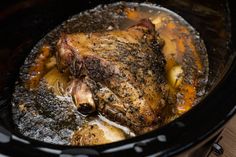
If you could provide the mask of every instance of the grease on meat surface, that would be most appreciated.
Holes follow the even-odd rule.
[[[133,129],[138,133],[142,133],[150,127],[156,126],[160,110],[165,105],[164,98],[165,91],[161,90],[165,88],[164,67],[165,63],[163,54],[160,52],[163,43],[156,32],[153,24],[148,20],[142,20],[136,25],[125,30],[119,30],[102,33],[94,33],[90,34],[80,33],[64,35],[60,38],[58,44],[57,59],[58,66],[61,71],[69,71],[71,75],[80,81],[77,86],[84,83],[90,91],[97,106],[96,107],[100,113]],[[91,103],[87,101],[87,105],[94,109],[94,103],[91,99]],[[78,100],[81,98],[77,98],[82,94],[79,90],[74,99]],[[80,102],[76,101],[77,106],[81,106]]]
[[[17,83],[12,103],[13,119],[19,131],[26,136],[39,140],[57,144],[82,146],[104,144],[127,139],[148,132],[166,124],[186,112],[199,101],[205,93],[205,87],[207,80],[208,69],[207,54],[203,43],[193,28],[178,16],[162,8],[146,4],[126,3],[116,3],[104,7],[100,6],[94,9],[75,16],[50,33],[34,48],[21,69],[19,81]],[[98,25],[93,25],[94,21]]]

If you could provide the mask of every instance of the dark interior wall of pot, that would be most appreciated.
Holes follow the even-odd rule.
[[[73,1],[43,0],[37,0],[33,1],[27,0],[15,0],[10,1],[1,1],[0,4],[0,61],[0,95],[1,123],[9,128],[12,128],[12,123],[10,123],[11,115],[9,111],[11,95],[14,88],[14,83],[17,77],[20,66],[23,64],[25,58],[35,44],[48,32],[72,15],[79,13],[81,11],[94,7],[98,4],[116,2],[115,0],[109,0]],[[230,36],[229,21],[226,1],[222,0],[166,0],[154,1],[148,1],[159,5],[159,4],[174,11],[186,19],[200,34],[206,45],[208,51],[210,67],[209,84],[209,88],[213,88],[223,75],[223,71],[227,71],[227,66],[230,60],[231,53],[229,44],[230,42]]]

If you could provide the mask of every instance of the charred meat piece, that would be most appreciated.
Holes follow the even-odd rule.
[[[57,57],[57,64],[61,72],[68,72],[76,79],[81,80],[72,82],[74,86],[81,86],[82,82],[86,84],[86,92],[91,91],[94,102],[96,105],[97,110],[108,118],[130,127],[139,134],[147,131],[157,124],[158,119],[158,115],[165,104],[163,97],[164,92],[163,90],[166,84],[164,71],[165,61],[163,55],[160,51],[163,43],[154,28],[154,25],[148,20],[141,20],[140,23],[125,30],[116,30],[108,32],[94,33],[87,33],[63,34],[59,40],[57,45],[58,51],[56,55]],[[80,96],[80,93],[74,93],[75,99],[77,103],[81,101],[75,96]],[[91,108],[94,108],[93,101],[90,101]],[[86,105],[87,107],[89,102],[88,100]],[[76,105],[81,106],[81,104]]]

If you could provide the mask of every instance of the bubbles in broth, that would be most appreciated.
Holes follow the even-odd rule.
[[[20,71],[20,76],[17,82],[12,103],[13,118],[17,130],[24,135],[34,139],[50,143],[65,145],[74,145],[79,146],[104,144],[118,141],[137,136],[165,125],[183,114],[197,104],[204,95],[208,76],[208,60],[205,47],[197,32],[181,17],[169,10],[158,6],[142,3],[127,3],[123,2],[99,6],[93,9],[82,12],[72,17],[46,35],[31,51]],[[81,70],[84,65],[87,71]],[[74,55],[75,51],[80,55]],[[72,51],[74,56],[70,57]],[[66,53],[66,57],[61,55]],[[137,61],[144,64],[140,65]],[[91,72],[92,69],[96,76]]]

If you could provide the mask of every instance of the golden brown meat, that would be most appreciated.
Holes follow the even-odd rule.
[[[81,84],[85,83],[91,92],[87,92],[88,96],[92,93],[93,99],[99,112],[109,118],[127,126],[129,126],[138,133],[146,132],[156,124],[158,119],[158,114],[165,103],[163,99],[163,89],[165,85],[164,70],[165,63],[164,58],[160,50],[163,44],[155,30],[153,24],[148,20],[142,20],[140,23],[125,30],[118,30],[100,33],[91,33],[87,34],[83,33],[69,34],[63,34],[58,43],[57,62],[58,66],[61,71],[68,71],[77,79],[79,79],[78,84],[74,84],[74,86],[81,86]],[[77,104],[77,106],[87,106],[90,104],[86,103],[87,104]],[[79,102],[77,97],[75,95],[76,102]]]
[[[124,140],[126,137],[125,133],[122,130],[107,123],[98,119],[94,120],[93,120],[81,127],[79,130],[75,131],[71,139],[71,144],[77,146],[92,145],[105,144],[122,140]]]

